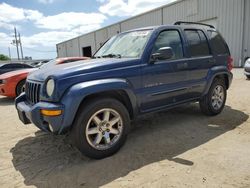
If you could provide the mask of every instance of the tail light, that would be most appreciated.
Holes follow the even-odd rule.
[[[233,58],[230,56],[229,55],[227,62],[227,67],[230,72],[233,68]]]

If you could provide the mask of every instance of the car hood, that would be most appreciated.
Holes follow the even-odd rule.
[[[5,73],[0,75],[0,79],[3,80],[1,79],[6,79],[11,77],[16,76],[23,74],[24,74],[28,73],[27,74],[36,70],[38,69],[35,68],[30,68],[26,69],[22,69],[18,70]]]
[[[49,77],[53,77],[53,78],[58,80],[63,79],[70,77],[74,77],[75,76],[84,74],[97,72],[102,71],[113,69],[120,67],[123,65],[125,66],[126,62],[130,62],[135,60],[136,59],[128,58],[103,58],[99,59],[93,59],[81,61],[71,62],[73,63],[62,64],[56,65],[52,67],[45,68],[41,68],[39,69],[35,72],[30,74],[28,78],[30,80],[38,81],[42,82],[46,80]]]

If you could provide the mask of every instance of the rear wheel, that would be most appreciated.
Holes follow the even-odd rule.
[[[216,115],[220,113],[223,109],[225,105],[227,94],[226,88],[224,80],[220,79],[215,79],[212,84],[207,95],[204,96],[200,101],[200,108],[203,113],[207,115]]]
[[[246,75],[247,78],[250,79],[250,75]]]
[[[16,87],[16,96],[18,96],[23,92],[25,92],[25,84],[26,80],[23,80],[19,82]]]
[[[98,99],[90,101],[89,103],[82,106],[79,111],[75,121],[74,126],[71,132],[71,136],[77,148],[85,155],[92,158],[99,159],[107,157],[117,152],[125,142],[127,134],[129,130],[130,122],[129,116],[127,110],[123,104],[116,100],[106,98],[108,99]]]

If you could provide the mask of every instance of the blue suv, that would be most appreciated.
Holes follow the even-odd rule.
[[[121,33],[108,40],[96,53],[91,60],[79,61],[38,70],[29,75],[26,82],[26,91],[16,99],[16,106],[20,120],[25,124],[32,123],[42,130],[56,134],[62,134],[69,133],[76,147],[84,154],[92,158],[100,159],[111,155],[118,151],[125,142],[130,129],[130,121],[142,114],[168,109],[186,103],[199,102],[201,111],[208,115],[217,115],[223,110],[226,100],[227,92],[232,80],[232,60],[228,46],[220,34],[210,25],[187,22],[178,22],[173,25],[167,25],[137,29]]]

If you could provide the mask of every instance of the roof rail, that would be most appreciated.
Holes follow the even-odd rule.
[[[175,25],[188,24],[201,25],[209,27],[214,29],[216,28],[212,25],[202,23],[194,22],[178,21],[173,24]]]

